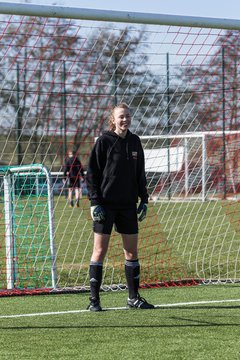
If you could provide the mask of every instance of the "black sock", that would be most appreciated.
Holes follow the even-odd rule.
[[[132,299],[137,297],[138,293],[139,284],[140,278],[140,267],[138,259],[136,260],[126,260],[125,263],[125,272],[127,283],[129,294],[129,298]]]
[[[90,264],[89,269],[90,285],[91,297],[94,298],[99,299],[99,295],[102,279],[102,270],[103,266],[102,262],[95,262],[91,261]]]

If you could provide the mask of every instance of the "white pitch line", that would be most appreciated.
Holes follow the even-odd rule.
[[[193,305],[209,304],[220,303],[225,303],[240,302],[240,299],[229,299],[227,300],[207,300],[205,301],[189,302],[175,303],[171,304],[167,304],[155,305],[155,308],[170,307],[182,306]]]
[[[1,319],[15,318],[28,317],[44,316],[57,315],[69,314],[82,313],[90,312],[90,311],[86,309],[83,309],[79,310],[60,311],[52,312],[30,313],[25,314],[5,315],[1,315],[0,318]],[[155,309],[160,308],[168,308],[181,306],[196,305],[223,303],[229,303],[240,302],[240,299],[229,299],[227,300],[208,300],[204,301],[188,302],[184,302],[168,304],[163,304],[155,305]],[[104,311],[119,310],[129,310],[129,308],[127,307],[113,307],[111,308],[103,308]]]
[[[81,313],[90,312],[89,310],[85,309],[80,309],[82,310],[77,310],[61,311],[51,312],[33,313],[24,314],[6,315],[2,315],[1,314],[0,319],[12,318],[29,317],[42,316],[57,315],[68,314]],[[115,308],[103,308],[104,311],[113,310],[126,310],[129,308],[125,307],[117,307]]]

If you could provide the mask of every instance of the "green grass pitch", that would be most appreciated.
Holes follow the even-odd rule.
[[[87,311],[74,313],[73,311],[84,310],[88,304],[88,294],[76,294],[33,296],[1,298],[0,317],[0,346],[1,350],[0,359],[97,359],[101,360],[116,359],[214,359],[240,359],[239,341],[240,311],[240,298],[239,285],[229,285],[202,285],[190,287],[176,287],[142,290],[140,294],[156,305],[163,306],[153,310],[112,310],[95,313]],[[127,291],[101,293],[102,304],[103,308],[122,307],[126,305]],[[14,317],[20,315],[26,316]]]
[[[224,285],[206,285],[179,287],[173,287],[141,290],[141,295],[151,302],[159,307],[153,310],[127,310],[121,309],[126,306],[127,292],[123,291],[102,293],[101,299],[103,308],[120,308],[115,310],[104,311],[100,313],[90,313],[87,309],[89,293],[33,296],[0,297],[1,304],[0,309],[0,360],[13,359],[96,359],[101,360],[116,359],[139,360],[161,359],[186,360],[190,359],[239,360],[240,356],[238,329],[240,325],[240,284],[226,284]],[[192,210],[187,214],[188,207],[183,213],[183,205],[180,213],[177,207],[170,204],[162,204],[160,215],[161,224],[166,224],[170,214],[175,221],[173,229],[179,229],[175,235],[177,239],[186,239],[190,232],[195,233],[195,228],[200,225],[195,221],[189,221],[191,228],[180,228],[176,222],[183,222],[182,216],[191,216]],[[200,206],[203,212],[201,226],[204,221],[213,222],[211,226],[211,235],[218,240],[220,232],[213,219],[224,220],[222,204],[205,203]],[[56,246],[64,231],[68,234],[72,234],[74,225],[78,220],[78,209],[68,210],[77,221],[70,221],[68,227],[62,223],[60,218],[67,200],[63,199],[57,204],[56,218],[58,225],[56,232]],[[171,255],[179,259],[178,252],[179,241],[174,245],[172,241],[171,234],[165,231],[166,242],[172,245]],[[228,272],[237,252],[239,242],[235,241],[231,246],[232,251],[228,259]],[[68,273],[67,264],[71,263],[76,246],[73,241],[66,258],[66,278]],[[212,254],[211,262],[217,261],[219,257],[217,250],[218,243],[212,244],[208,253]],[[86,272],[90,256],[92,244],[90,240],[86,256]],[[155,236],[159,228],[157,224],[148,228],[152,231],[151,236]],[[154,210],[150,205],[149,218],[155,220]],[[228,237],[224,238],[224,247],[231,239],[231,233],[227,231]],[[237,233],[239,229],[234,225],[238,223],[231,214],[233,227]],[[89,208],[85,208],[83,220],[89,216]],[[140,252],[149,248],[149,239],[146,247],[144,243]],[[179,267],[187,268],[183,260]],[[143,275],[146,268],[143,257]],[[66,255],[66,248],[62,247],[62,253]],[[239,216],[239,211],[234,211],[235,216]],[[77,276],[73,271],[73,282]],[[204,234],[207,242],[209,234]],[[68,249],[69,243],[63,242]],[[165,262],[161,262],[161,271]],[[160,260],[163,252],[159,251]],[[194,243],[189,243],[193,249]],[[207,244],[202,244],[204,250]],[[189,268],[189,275],[193,270]],[[156,252],[154,247],[151,252]],[[78,258],[75,264],[79,264]],[[221,237],[218,241],[222,243]]]

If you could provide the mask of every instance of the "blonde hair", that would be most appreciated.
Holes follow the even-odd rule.
[[[129,106],[125,103],[119,103],[110,110],[110,115],[109,113],[107,124],[108,122],[108,130],[113,131],[117,128],[116,127],[114,123],[113,124],[114,117],[114,113],[115,109],[116,109],[120,108],[129,110]]]

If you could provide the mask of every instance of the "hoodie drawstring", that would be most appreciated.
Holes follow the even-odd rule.
[[[129,160],[129,149],[128,140],[126,143],[126,150],[127,156],[127,160]]]

